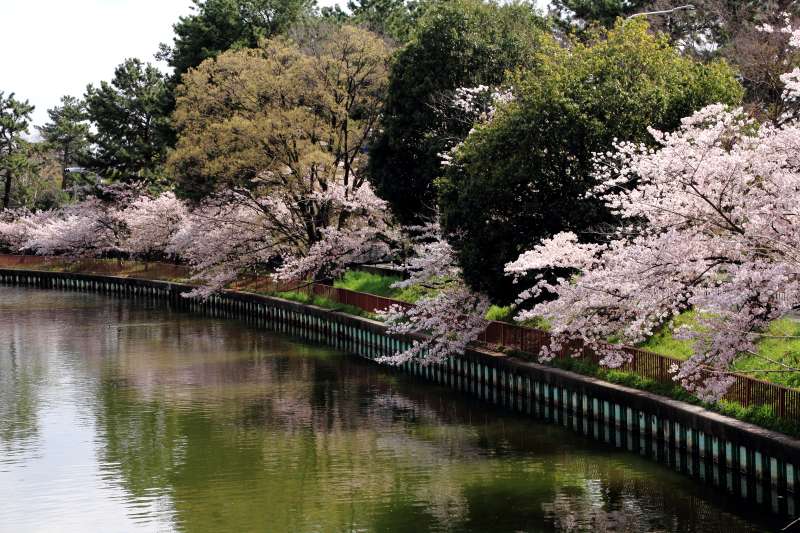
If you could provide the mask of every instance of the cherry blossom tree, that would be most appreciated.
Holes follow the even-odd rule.
[[[461,285],[457,285],[443,290],[437,295],[421,299],[414,307],[406,308],[395,305],[379,313],[387,324],[389,333],[396,335],[419,335],[412,343],[410,348],[385,357],[379,358],[381,362],[398,365],[414,359],[424,365],[440,362],[449,356],[462,353],[486,328],[489,322],[484,318],[489,306],[489,300],[484,296],[473,292]]]
[[[426,365],[440,362],[448,356],[461,353],[484,332],[489,322],[484,318],[489,306],[489,300],[483,295],[473,292],[466,288],[455,260],[454,252],[444,239],[439,224],[428,224],[404,229],[406,234],[413,244],[413,256],[405,263],[409,278],[395,283],[392,287],[407,287],[413,285],[420,285],[436,291],[434,295],[420,299],[413,307],[408,308],[394,305],[378,313],[387,324],[389,333],[397,335],[412,335],[417,336],[410,348],[382,358],[382,362],[393,364],[402,364],[410,360],[416,360]]]
[[[671,134],[651,129],[657,148],[618,141],[616,151],[595,155],[597,185],[594,191],[624,221],[602,244],[584,244],[575,233],[562,233],[547,239],[506,266],[507,274],[517,277],[530,272],[539,272],[537,284],[521,293],[517,303],[534,302],[516,318],[546,317],[552,325],[552,344],[542,350],[541,359],[550,359],[566,340],[579,339],[604,355],[602,363],[612,367],[623,365],[628,356],[616,346],[604,341],[612,337],[629,344],[642,342],[684,310],[697,309],[699,325],[679,328],[678,336],[695,340],[693,357],[671,368],[675,380],[702,399],[720,400],[732,383],[731,368],[741,356],[761,357],[770,367],[762,372],[799,372],[794,368],[758,353],[756,343],[767,335],[767,324],[800,306],[800,157],[800,122],[790,110],[778,121],[761,124],[742,110],[713,104],[684,119],[680,128]],[[800,97],[800,73],[797,69],[781,78],[785,84],[784,99],[791,104]],[[784,29],[762,28],[765,32],[779,31],[788,35],[788,46],[800,48],[800,30],[792,28],[787,15]],[[575,273],[552,280],[540,274],[545,270]]]
[[[656,149],[620,142],[616,152],[597,156],[599,186],[594,190],[625,222],[604,244],[582,244],[574,233],[561,233],[545,241],[506,266],[507,273],[517,276],[534,270],[571,268],[580,273],[550,281],[541,276],[536,286],[520,294],[520,303],[533,298],[536,305],[519,313],[518,320],[542,315],[552,323],[553,344],[540,355],[545,360],[568,339],[579,338],[605,355],[603,363],[613,367],[624,363],[626,354],[604,341],[613,336],[625,343],[639,343],[680,312],[692,308],[699,311],[701,326],[680,333],[694,339],[694,356],[674,370],[676,380],[703,399],[718,400],[732,383],[731,367],[742,354],[758,356],[755,344],[764,334],[767,324],[800,304],[800,210],[800,123],[793,121],[780,125],[758,124],[741,110],[714,104],[683,120],[681,128],[673,133],[651,132],[660,146]],[[782,371],[798,371],[783,365]]]
[[[167,251],[183,258],[191,265],[195,273],[194,279],[205,285],[191,295],[205,297],[245,274],[273,274],[276,279],[287,281],[325,278],[338,275],[349,265],[381,260],[392,256],[392,247],[396,240],[384,202],[376,197],[366,182],[356,189],[337,180],[329,182],[326,189],[315,188],[307,195],[296,197],[297,191],[284,195],[279,194],[261,195],[245,188],[213,197],[191,212],[172,239]],[[319,224],[320,239],[309,244],[308,227],[312,223]],[[309,208],[317,214],[312,222],[306,215]],[[303,210],[294,209],[297,202],[305,203]]]
[[[94,197],[67,207],[47,219],[45,223],[31,228],[29,236],[22,247],[40,255],[54,255],[61,254],[74,256],[91,257],[125,254],[123,243],[129,233],[120,211],[114,202],[104,201]]]
[[[287,252],[289,237],[279,235],[274,229],[289,218],[288,212],[278,203],[244,194],[234,192],[209,200],[189,213],[184,219],[180,229],[174,234],[166,251],[183,259],[192,267],[194,274],[193,279],[203,284],[187,295],[205,298],[234,281],[241,275],[255,273],[279,259],[281,254]]]
[[[15,209],[11,210],[6,210],[0,213],[0,249],[4,249],[15,253],[23,251],[26,247],[26,244],[29,240],[34,229],[45,225],[49,223],[53,216],[53,211],[46,211],[32,212],[26,209]]]
[[[312,244],[307,250],[294,250],[284,256],[282,266],[275,272],[275,277],[280,280],[325,279],[340,276],[349,266],[393,260],[396,255],[401,234],[394,228],[386,202],[376,196],[368,182],[364,182],[356,188],[350,187],[337,180],[322,191],[314,191],[309,197],[317,206],[318,211],[326,213],[337,222],[320,229],[320,239]]]
[[[176,198],[173,192],[166,192],[155,197],[144,195],[137,198],[127,207],[122,210],[120,214],[122,220],[127,227],[129,233],[123,245],[125,250],[132,255],[148,258],[163,256],[170,245],[173,237],[180,229],[188,211],[186,204]]]

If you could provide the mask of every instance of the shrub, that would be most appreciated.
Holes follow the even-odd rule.
[[[477,126],[456,152],[454,161],[438,184],[443,226],[456,251],[467,282],[474,290],[485,292],[498,304],[511,303],[521,290],[504,273],[504,265],[543,240],[563,231],[573,231],[584,240],[592,240],[616,220],[603,203],[585,195],[593,186],[593,153],[610,151],[615,140],[651,142],[647,127],[670,130],[695,110],[713,102],[737,103],[743,91],[725,62],[702,64],[683,56],[662,37],[650,34],[644,21],[620,22],[611,32],[598,31],[588,44],[574,43],[570,49],[553,42],[543,45],[531,70],[511,77],[516,101],[500,109],[491,122]]]

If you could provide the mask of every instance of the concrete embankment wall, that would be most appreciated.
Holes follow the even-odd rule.
[[[798,515],[797,491],[800,472],[800,440],[726,417],[699,407],[600,380],[486,351],[470,350],[464,354],[435,365],[404,364],[396,370],[455,389],[509,409],[570,428],[577,433],[653,459],[728,494],[747,501],[769,512],[789,517]],[[408,347],[412,339],[389,336],[383,323],[312,306],[271,297],[227,290],[204,301],[182,297],[192,287],[177,283],[81,274],[0,269],[0,284],[60,290],[87,291],[137,298],[157,299],[172,307],[222,317],[239,318],[271,330],[287,333],[371,359]]]

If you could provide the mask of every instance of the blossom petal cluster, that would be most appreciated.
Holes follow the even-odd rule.
[[[420,335],[411,342],[410,348],[382,358],[381,362],[398,365],[413,360],[425,365],[437,363],[454,354],[463,353],[471,342],[478,338],[486,329],[487,321],[483,318],[489,306],[488,298],[462,287],[455,287],[444,290],[435,296],[418,301],[415,306],[408,308],[393,306],[379,313],[388,326],[389,333],[396,335]]]
[[[541,278],[533,288],[521,293],[521,300],[536,302],[518,315],[519,320],[541,315],[550,320],[555,344],[577,338],[596,349],[609,351],[606,341],[611,337],[628,344],[640,343],[682,311],[692,308],[699,312],[700,325],[682,334],[695,340],[693,356],[677,368],[674,378],[703,399],[718,400],[731,384],[730,368],[742,354],[756,354],[755,343],[769,322],[786,314],[800,302],[800,124],[793,122],[781,125],[756,124],[741,110],[717,105],[708,107],[683,120],[681,128],[672,133],[652,132],[659,146],[655,149],[620,143],[616,152],[598,156],[597,192],[624,222],[600,244],[584,244],[573,234],[558,234],[506,266],[512,276],[546,268],[573,268],[577,275],[552,281]],[[627,357],[622,353],[607,360],[612,367],[624,363]]]

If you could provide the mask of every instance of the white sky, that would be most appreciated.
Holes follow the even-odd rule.
[[[87,84],[111,78],[115,67],[127,57],[135,57],[154,62],[154,56],[160,42],[171,42],[172,25],[180,16],[190,12],[191,0],[0,0],[0,18],[4,25],[0,35],[0,91],[15,92],[18,98],[27,99],[36,106],[33,123],[41,125],[47,120],[46,110],[58,104],[61,96],[67,94],[81,97]]]
[[[116,66],[128,57],[136,57],[153,63],[159,42],[172,42],[172,25],[182,15],[190,13],[191,0],[0,0],[0,19],[2,26],[0,33],[0,91],[16,93],[17,98],[29,100],[36,108],[33,115],[33,124],[40,125],[47,121],[46,110],[57,105],[62,95],[82,96],[87,84],[110,79]],[[333,5],[337,0],[318,0],[318,5]],[[546,2],[537,0],[539,6]]]

